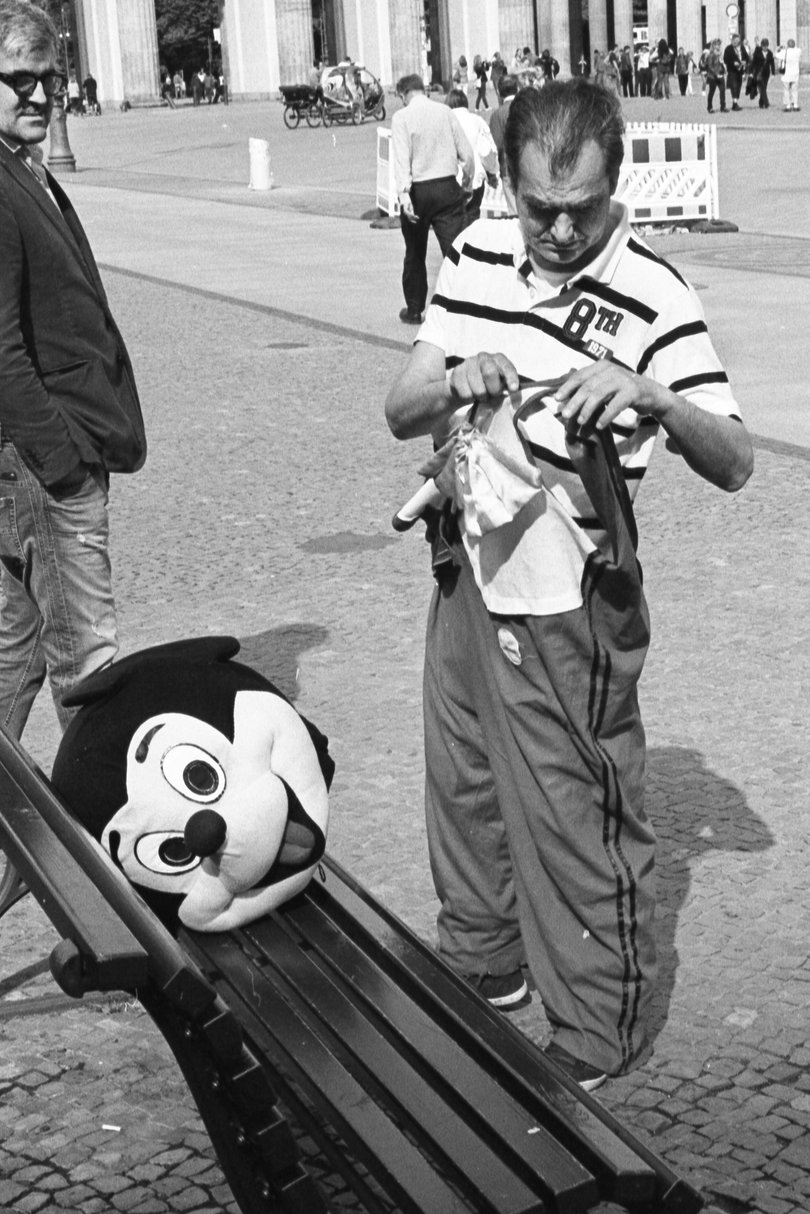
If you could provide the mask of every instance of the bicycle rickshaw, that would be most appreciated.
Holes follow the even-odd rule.
[[[308,85],[281,86],[284,107],[283,118],[288,128],[295,129],[303,117],[310,127],[340,123],[360,124],[367,117],[379,121],[384,120],[386,115],[383,87],[374,75],[363,66],[352,63],[343,63],[323,69],[318,88]]]

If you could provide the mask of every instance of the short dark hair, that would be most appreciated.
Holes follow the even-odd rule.
[[[543,89],[526,89],[521,91],[510,105],[504,140],[505,160],[513,187],[517,185],[523,149],[530,143],[536,143],[547,157],[551,175],[556,175],[576,165],[585,143],[595,141],[602,151],[612,190],[616,186],[624,153],[624,124],[618,95],[579,76],[563,81],[547,81]]]
[[[498,80],[497,90],[500,98],[504,99],[510,96],[515,96],[518,91],[518,77],[512,74],[506,74]]]
[[[466,92],[458,88],[454,88],[447,94],[446,103],[450,108],[469,108],[469,104]]]
[[[424,92],[424,84],[421,76],[417,74],[410,74],[402,77],[397,81],[396,90],[397,95],[401,96],[409,92]]]

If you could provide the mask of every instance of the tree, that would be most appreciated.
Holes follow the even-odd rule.
[[[171,70],[184,66],[188,70],[195,69],[218,56],[218,46],[213,43],[212,31],[219,23],[218,0],[155,0],[158,45],[160,61]]]

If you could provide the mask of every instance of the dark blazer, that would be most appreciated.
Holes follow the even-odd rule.
[[[736,50],[732,43],[726,45],[723,54],[723,58],[726,69],[728,73],[744,74],[748,61],[748,51],[741,45]]]
[[[115,472],[133,472],[145,462],[146,446],[142,416],[130,360],[109,306],[89,243],[67,196],[52,176],[49,181],[58,209],[28,168],[0,142],[0,428],[11,437],[22,459],[45,485],[53,484],[78,469],[79,461]]]

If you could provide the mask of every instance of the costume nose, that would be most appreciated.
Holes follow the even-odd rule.
[[[184,840],[192,854],[202,857],[213,855],[221,848],[225,841],[227,833],[227,825],[222,816],[212,809],[201,809],[193,814],[189,819],[184,830]]]

